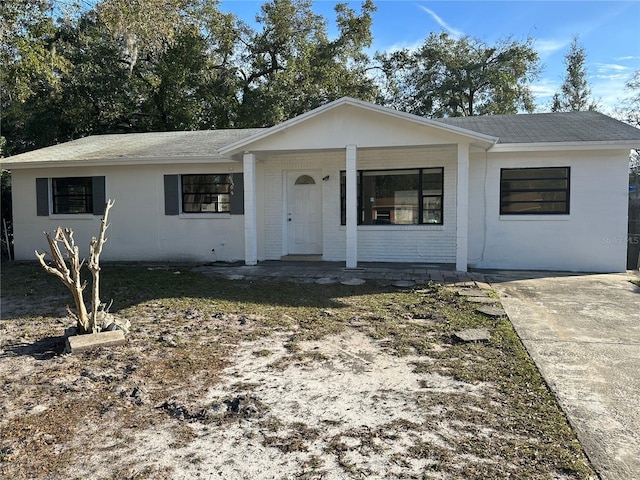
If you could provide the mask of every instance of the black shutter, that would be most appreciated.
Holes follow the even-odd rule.
[[[230,214],[236,214],[240,215],[244,214],[244,188],[243,173],[232,173],[233,183],[233,193],[230,198]]]
[[[93,210],[93,215],[103,215],[105,210],[106,201],[105,176],[93,176],[92,179],[92,188]]]
[[[179,215],[179,175],[164,175],[164,188],[165,210],[165,215]]]
[[[36,178],[37,216],[49,216],[49,178]]]

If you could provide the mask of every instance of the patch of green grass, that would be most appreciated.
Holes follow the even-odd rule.
[[[638,286],[640,286],[640,279],[636,279],[634,280],[630,280],[630,282]]]
[[[273,353],[271,350],[267,349],[263,349],[259,350],[252,352],[254,356],[259,357],[266,357],[272,355]]]

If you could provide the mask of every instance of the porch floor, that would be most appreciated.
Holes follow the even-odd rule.
[[[356,269],[346,269],[343,262],[303,261],[264,261],[255,266],[232,264],[212,264],[199,267],[197,270],[205,274],[220,276],[235,280],[271,279],[275,281],[289,281],[297,283],[335,283],[357,279],[380,284],[389,284],[402,281],[419,284],[431,281],[439,284],[471,287],[487,283],[484,274],[476,272],[456,272],[454,264],[396,263],[360,263]]]

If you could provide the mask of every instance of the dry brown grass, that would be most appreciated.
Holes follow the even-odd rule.
[[[152,269],[139,266],[106,266],[103,273],[103,298],[114,298],[112,312],[132,321],[132,331],[125,346],[63,356],[61,331],[73,322],[64,318],[65,290],[33,264],[11,264],[2,267],[2,319],[0,323],[0,475],[13,479],[46,478],[167,479],[219,475],[223,467],[211,463],[212,448],[221,456],[252,451],[272,459],[259,474],[252,470],[250,457],[225,478],[489,478],[596,478],[560,408],[506,319],[491,319],[475,313],[460,297],[435,286],[408,291],[367,284],[357,287],[237,281],[209,278],[182,268]],[[403,366],[416,380],[406,392],[398,392],[392,384],[362,399],[385,413],[384,405],[395,405],[400,394],[408,412],[350,423],[345,417],[316,414],[291,418],[281,415],[282,408],[267,395],[268,389],[282,388],[294,373],[347,371],[356,378],[374,375],[381,359]],[[490,343],[456,343],[452,335],[457,329],[485,327],[493,333]],[[371,350],[342,351],[336,343],[365,337]],[[269,375],[258,377],[237,367],[243,355]],[[301,411],[312,411],[312,405],[298,405]],[[325,396],[320,383],[315,394]]]

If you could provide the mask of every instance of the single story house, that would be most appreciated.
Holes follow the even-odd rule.
[[[2,167],[12,171],[15,257],[20,260],[34,259],[34,251],[47,249],[43,231],[53,231],[58,225],[73,228],[78,245],[85,247],[97,233],[106,198],[116,199],[102,259],[117,261],[243,261],[249,264],[291,256],[344,262],[349,269],[361,262],[409,262],[455,264],[455,269],[484,268],[612,272],[625,270],[627,243],[628,167],[630,149],[640,145],[640,130],[596,112],[584,112],[427,119],[350,98],[343,98],[270,128],[105,135],[93,136],[3,159]]]

